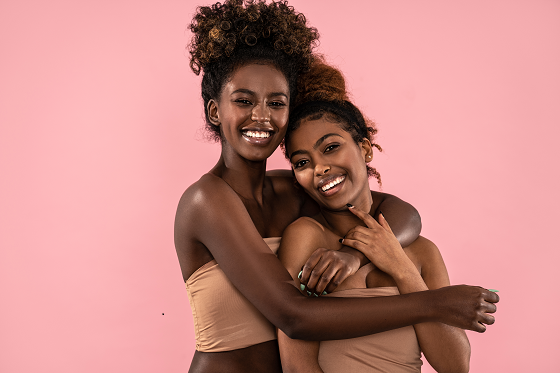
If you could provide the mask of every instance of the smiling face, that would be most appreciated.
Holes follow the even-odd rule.
[[[347,202],[360,207],[370,196],[370,192],[366,165],[366,161],[371,160],[372,150],[371,144],[367,138],[357,144],[352,138],[351,134],[342,129],[340,124],[324,117],[317,120],[304,120],[297,129],[292,132],[287,147],[292,165],[297,181],[314,200],[323,208],[336,211],[345,210]]]
[[[208,109],[210,120],[214,125],[220,126],[222,137],[222,145],[231,147],[240,157],[253,161],[262,161],[269,157],[279,145],[286,132],[289,110],[289,88],[288,83],[284,75],[272,65],[251,63],[236,69],[231,78],[223,87],[219,100],[209,100]]]

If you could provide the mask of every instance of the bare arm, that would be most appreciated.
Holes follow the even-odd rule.
[[[325,246],[324,237],[324,233],[319,225],[310,218],[301,218],[290,225],[284,232],[278,253],[278,257],[290,274],[297,285],[299,285],[298,275],[301,268],[315,247]],[[315,341],[307,341],[290,338],[280,330],[278,332],[278,341],[283,371],[287,373],[296,372],[323,373],[318,361],[319,349],[320,343]]]
[[[420,346],[427,360],[437,372],[441,373],[452,372],[456,373],[469,371],[470,351],[470,345],[468,339],[464,330],[437,322],[428,322],[414,325]],[[421,258],[422,264],[422,277],[428,289],[437,289],[450,285],[447,270],[438,248],[430,241],[420,236],[412,245],[417,247],[415,254]]]
[[[393,246],[392,254],[386,255],[396,264],[390,267],[385,266],[388,261],[382,264],[384,271],[392,275],[397,284],[400,294],[406,294],[449,286],[449,280],[445,265],[437,247],[427,239],[420,237],[408,248],[409,254],[414,256],[421,265],[422,276],[411,261],[404,257],[396,240],[392,236],[389,225],[380,215],[380,226],[384,228],[387,247]],[[429,322],[414,325],[417,336],[421,349],[429,362],[439,373],[452,372],[469,372],[470,346],[464,330],[436,322]],[[361,218],[368,224],[368,228],[354,229],[346,243],[359,248],[362,244],[368,247],[372,247],[372,243],[369,226],[375,226],[375,221],[368,215],[353,207],[351,211]],[[376,265],[377,259],[371,251],[364,250]],[[490,324],[495,320],[490,315]]]
[[[336,289],[338,285],[364,265],[371,261],[362,253],[348,246],[343,246],[339,251],[325,250],[318,246],[316,251],[312,253],[303,267],[302,282],[310,289],[320,294],[325,290],[330,293]],[[402,247],[408,246],[418,238],[421,230],[421,220],[417,210],[413,206],[393,195],[372,191],[373,204],[370,212],[371,216],[378,216],[382,212],[392,228]]]
[[[363,299],[344,299],[306,298],[291,284],[292,278],[261,238],[243,204],[235,193],[223,180],[208,174],[200,180],[194,188],[189,188],[183,196],[178,208],[176,220],[176,244],[178,252],[186,251],[190,245],[203,245],[208,248],[230,281],[266,318],[292,338],[318,340],[349,338],[356,337],[428,321],[439,321],[466,328],[481,331],[485,328],[478,323],[491,302],[499,300],[497,295],[477,287],[459,286],[428,292],[391,297]]]

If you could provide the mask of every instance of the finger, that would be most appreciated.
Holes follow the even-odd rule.
[[[345,271],[343,270],[338,270],[326,287],[325,290],[327,293],[331,293],[338,288],[339,285],[350,276],[351,273],[349,269]]]
[[[378,218],[379,220],[379,225],[380,225],[385,229],[390,232],[393,233],[393,232],[389,224],[385,218],[382,212],[381,211]]]
[[[350,239],[360,241],[365,244],[375,239],[369,235],[370,232],[367,232],[361,231],[357,229],[349,232],[346,235],[341,241],[344,245],[345,241],[345,240]],[[364,228],[364,230],[368,230],[368,228]]]
[[[478,321],[485,324],[490,325],[494,324],[495,320],[495,317],[489,314],[485,313],[484,312],[481,316],[481,321]]]
[[[325,272],[329,267],[330,261],[323,256],[322,255],[321,259],[312,270],[307,283],[307,290],[313,292],[314,292],[318,283]]]
[[[493,303],[491,303],[485,302],[484,307],[483,307],[485,312],[488,313],[495,313],[497,310],[497,306]]]
[[[379,225],[375,219],[370,215],[354,206],[350,207],[349,205],[348,210],[350,211],[359,218],[365,223],[367,227],[372,228],[378,227]]]
[[[339,271],[338,267],[333,263],[331,262],[330,264],[323,273],[319,279],[315,288],[315,292],[317,295],[321,295],[333,280]]]
[[[478,322],[473,326],[472,330],[480,333],[484,333],[486,330],[486,326],[480,322]]]
[[[357,250],[363,253],[365,253],[367,246],[366,244],[358,240],[353,239],[349,239],[345,238],[344,240],[343,238],[343,244],[346,246],[348,246]]]
[[[311,255],[307,260],[302,268],[302,272],[300,278],[300,283],[305,285],[308,283],[311,273],[317,264],[320,260],[326,249],[322,248],[317,248]]]
[[[484,293],[483,294],[484,300],[486,300],[488,302],[494,303],[498,303],[500,298],[498,294],[489,290],[485,289]]]

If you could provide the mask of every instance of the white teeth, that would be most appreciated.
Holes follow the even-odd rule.
[[[344,176],[339,176],[341,177],[338,177],[334,180],[327,184],[320,188],[324,192],[328,190],[342,182],[345,178]]]
[[[244,135],[248,137],[259,138],[266,138],[270,137],[270,133],[265,131],[246,131],[245,130]]]

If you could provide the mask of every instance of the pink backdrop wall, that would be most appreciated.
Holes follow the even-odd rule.
[[[190,71],[184,49],[190,38],[186,27],[198,1],[0,1],[0,160],[1,164],[0,223],[0,372],[186,372],[195,346],[190,311],[173,245],[174,210],[181,192],[216,162],[219,147],[200,140],[202,111],[198,79]],[[341,2],[293,0],[294,4],[322,34],[320,50],[345,72],[357,104],[378,123],[384,152],[374,160],[383,177],[385,190],[413,203],[423,216],[423,234],[439,244],[454,283],[478,284],[500,290],[501,299],[497,323],[482,335],[469,332],[473,353],[471,371],[555,372],[558,322],[558,220],[560,184],[558,170],[560,127],[560,3],[556,1],[354,1],[339,9]],[[272,168],[287,167],[278,153],[270,163]]]

